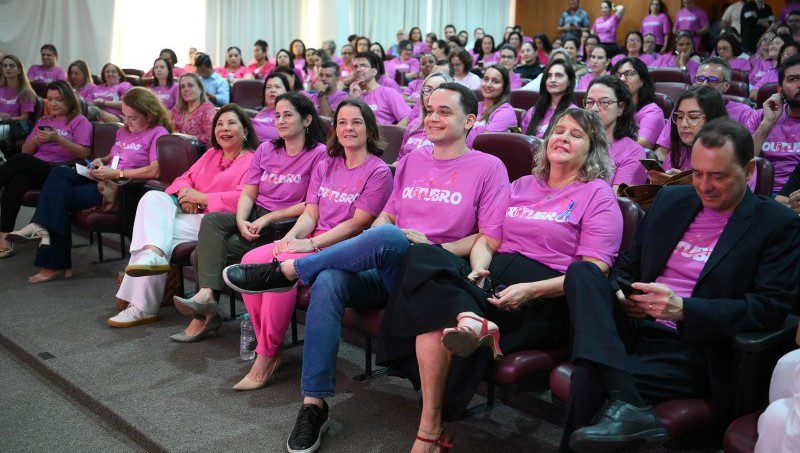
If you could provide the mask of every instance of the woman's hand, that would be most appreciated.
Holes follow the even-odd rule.
[[[536,285],[534,281],[533,283],[522,283],[511,285],[496,295],[500,297],[489,297],[487,300],[498,308],[503,308],[509,310],[516,310],[529,301],[534,300],[537,296]]]
[[[242,237],[248,241],[253,241],[259,238],[259,234],[257,233],[255,234],[250,231],[255,230],[253,223],[246,220],[239,219],[237,218],[236,222],[239,233]]]
[[[93,177],[99,181],[114,180],[119,176],[119,170],[114,169],[108,166],[103,165],[98,168],[90,170],[89,172]]]
[[[179,203],[189,202],[201,205],[207,205],[207,196],[203,193],[191,188],[186,187],[181,189],[178,193]]]
[[[271,223],[272,219],[269,213],[261,217],[250,223],[248,227],[248,231],[252,234],[259,238],[260,232]]]
[[[317,251],[311,242],[311,239],[293,239],[287,243],[283,251],[290,253],[304,253]]]
[[[97,98],[93,100],[92,99],[92,104],[99,107],[104,107],[105,105],[105,99],[101,98]]]
[[[183,211],[188,214],[196,214],[201,211],[196,203],[188,202],[182,202],[184,203],[180,203],[180,206]]]
[[[0,113],[0,121],[8,121],[12,118],[10,114],[4,113]]]
[[[425,234],[419,231],[411,229],[402,229],[403,232],[408,240],[413,244],[432,244]]]
[[[35,133],[35,139],[38,144],[47,143],[47,142],[56,141],[59,137],[58,133],[53,130],[45,130],[37,129]]]

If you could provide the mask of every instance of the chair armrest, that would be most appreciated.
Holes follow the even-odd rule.
[[[298,219],[298,217],[293,217],[289,218],[272,221],[268,227],[272,232],[274,238],[279,239],[285,236],[291,229],[294,225]]]
[[[735,348],[741,351],[752,353],[759,353],[785,343],[787,340],[791,340],[795,335],[798,323],[798,316],[794,315],[789,315],[781,326],[777,330],[766,332],[756,332],[742,333],[735,335],[733,340]]]
[[[163,191],[170,185],[165,182],[160,180],[153,179],[146,181],[144,187],[144,191],[156,190]]]

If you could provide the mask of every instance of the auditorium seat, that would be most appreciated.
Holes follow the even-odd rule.
[[[756,105],[754,101],[745,96],[736,96],[728,94],[724,94],[723,97],[724,100],[728,101],[728,100],[742,103],[746,104],[752,108],[756,109]]]
[[[535,137],[522,134],[506,132],[499,132],[495,133],[484,133],[477,136],[474,141],[473,146],[474,149],[496,156],[504,163],[509,174],[509,178],[512,182],[526,175],[530,175],[534,165],[534,156],[537,151],[541,141]]]
[[[654,83],[663,82],[676,82],[690,85],[692,82],[688,72],[679,68],[661,67],[663,68],[656,68],[651,70],[650,73],[652,79]]]
[[[519,108],[514,108],[515,113],[517,122],[517,127],[520,128],[522,124],[523,118],[526,112],[526,110]]]
[[[498,386],[515,393],[522,393],[546,388],[550,379],[550,374],[559,363],[568,359],[568,349],[566,345],[555,345],[545,348],[519,351],[509,354],[490,364],[484,379],[487,384],[487,405],[492,405],[494,401],[494,387]],[[636,230],[644,214],[642,210],[630,199],[618,196],[618,202],[623,215],[623,238],[619,251],[627,250],[632,244]]]
[[[587,91],[575,90],[573,94],[573,104],[575,104],[579,108],[583,108],[585,97],[586,99]]]
[[[757,173],[756,185],[754,193],[758,195],[771,196],[774,186],[774,165],[768,160],[761,157],[755,157]]]
[[[677,102],[679,98],[690,86],[687,84],[680,82],[654,82],[656,93],[662,93],[668,96]]]
[[[726,93],[726,94],[735,96],[746,97],[749,95],[749,87],[746,82],[736,81],[731,81],[730,86]]]
[[[401,71],[395,71],[395,82],[402,87],[407,86],[408,84],[408,80],[405,73]]]
[[[261,110],[263,106],[264,86],[264,80],[238,80],[232,85],[230,98],[231,102],[238,104],[240,107],[255,110]]]
[[[733,81],[737,81],[747,83],[749,84],[749,76],[748,72],[743,71],[734,69],[732,71],[732,76],[731,80]]]
[[[473,90],[479,102],[483,101],[483,97],[482,93],[480,89],[475,89],[477,90]]]
[[[94,74],[91,75],[94,84],[97,85],[102,85],[103,83],[103,81],[101,77]]]
[[[723,440],[724,453],[753,453],[758,437],[757,426],[758,420],[762,412],[758,411],[741,417],[733,421],[726,430]]]
[[[766,100],[771,96],[776,93],[778,88],[778,84],[774,82],[766,83],[759,88],[757,92],[756,101],[757,108],[761,108]]]
[[[36,94],[38,96],[46,100],[47,94],[47,83],[39,80],[30,81],[31,86]]]
[[[655,92],[656,102],[663,112],[664,114],[664,118],[669,119],[675,107],[673,98],[663,93]]]
[[[522,109],[526,111],[534,106],[539,97],[539,93],[537,92],[526,90],[513,90],[510,94],[510,103],[512,107]]]
[[[333,124],[333,120],[331,117],[325,116],[320,115],[320,119],[326,136],[329,138],[335,133],[335,129]]]
[[[156,142],[159,168],[159,178],[147,181],[146,185],[150,188],[158,188],[162,190],[166,189],[176,178],[180,176],[192,166],[198,160],[200,144],[196,137],[190,135],[178,133],[173,133],[159,137]]]
[[[656,405],[655,409],[658,417],[667,430],[673,442],[686,446],[680,439],[684,437],[691,439],[711,439],[720,444],[717,417],[724,420],[738,417],[765,408],[768,401],[769,381],[776,362],[785,353],[796,348],[794,337],[799,319],[794,315],[789,315],[781,327],[771,332],[738,333],[733,340],[733,345],[736,350],[736,374],[732,379],[735,390],[735,399],[732,403],[732,414],[715,414],[713,405],[708,400],[694,399],[669,400]],[[570,362],[557,367],[550,376],[550,386],[553,396],[562,401],[567,401],[570,390],[570,376],[575,367]]]
[[[402,146],[403,135],[406,128],[395,125],[378,125],[379,129],[383,138],[387,142],[387,147],[381,157],[387,164],[391,164],[397,161],[400,149]]]
[[[126,69],[122,69],[122,70],[126,75],[130,75],[138,77],[143,77],[145,73],[144,71],[138,69],[128,68]]]
[[[139,82],[140,78],[137,76],[129,75],[125,75],[125,80],[133,86],[139,86]]]

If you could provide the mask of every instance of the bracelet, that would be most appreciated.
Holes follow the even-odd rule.
[[[312,247],[313,247],[316,252],[320,252],[320,250],[315,243],[314,244],[313,238],[309,238],[310,243]]]

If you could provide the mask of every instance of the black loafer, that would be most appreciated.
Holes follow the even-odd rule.
[[[646,445],[651,446],[669,441],[669,434],[655,414],[652,406],[640,408],[618,400],[614,400],[606,403],[595,418],[595,423],[591,426],[580,428],[571,434],[569,444],[571,449],[581,452],[597,452],[626,450]]]
[[[267,292],[285,292],[291,289],[295,285],[295,281],[288,280],[282,273],[280,269],[280,262],[274,258],[272,262],[261,264],[244,264],[232,265],[225,268],[222,273],[223,279],[230,288],[245,294],[253,294]]]

